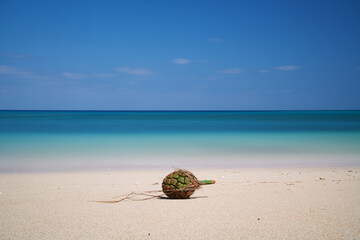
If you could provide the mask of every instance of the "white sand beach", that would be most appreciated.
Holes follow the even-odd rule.
[[[217,181],[215,185],[203,186],[188,200],[171,200],[164,198],[156,198],[144,201],[132,201],[128,200],[112,204],[90,202],[98,200],[113,200],[114,196],[134,191],[161,190],[161,180],[173,169],[165,170],[121,171],[111,172],[43,173],[0,174],[0,239],[360,239],[360,167],[332,168],[281,168],[205,169],[189,169],[200,179],[213,179]]]

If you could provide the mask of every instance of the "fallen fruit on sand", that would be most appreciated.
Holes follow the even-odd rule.
[[[179,169],[167,175],[164,179],[162,183],[162,189],[165,195],[172,199],[187,199],[202,185],[210,184],[214,184],[216,182],[213,180],[205,180],[199,181],[189,170]]]
[[[94,201],[92,202],[105,203],[117,203],[125,200],[140,201],[161,197],[165,195],[172,199],[186,199],[190,197],[201,185],[214,184],[216,180],[203,180],[199,181],[189,170],[180,169],[171,173],[165,177],[162,183],[162,190],[153,190],[141,192],[132,192],[126,195],[119,195],[113,198],[121,198],[117,200],[103,201]]]

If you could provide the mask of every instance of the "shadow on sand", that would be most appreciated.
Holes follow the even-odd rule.
[[[171,199],[167,197],[159,196],[161,197],[157,197],[157,199],[164,200],[194,200],[200,198],[208,198],[208,196],[203,196],[191,197],[187,199]]]

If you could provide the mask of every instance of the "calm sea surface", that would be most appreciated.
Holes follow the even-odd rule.
[[[78,111],[0,111],[0,171],[24,171],[137,168],[160,167],[214,167],[273,166],[344,165],[360,165],[360,111],[303,111],[205,112],[126,112]]]

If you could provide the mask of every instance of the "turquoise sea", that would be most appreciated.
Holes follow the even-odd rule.
[[[360,111],[160,111],[0,111],[0,172],[16,171],[49,171],[126,169],[184,167],[245,167],[300,166],[339,166],[360,165]]]

